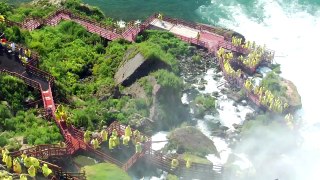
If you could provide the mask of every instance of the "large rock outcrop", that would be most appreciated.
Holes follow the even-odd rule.
[[[117,85],[129,86],[142,77],[146,76],[151,72],[159,69],[166,68],[169,66],[162,61],[153,59],[146,59],[141,53],[137,53],[134,57],[128,60],[124,60],[124,62],[118,69],[118,70],[115,75],[115,81]]]
[[[289,110],[296,110],[302,107],[301,98],[300,94],[299,94],[297,89],[293,82],[289,81],[291,80],[282,79],[281,84],[282,82],[282,86],[286,87],[286,94],[288,103],[291,109]]]
[[[169,148],[177,149],[177,152],[180,153],[189,152],[196,155],[205,156],[209,154],[214,154],[218,156],[219,156],[219,154],[212,140],[211,140],[201,132],[201,131],[194,127],[186,126],[188,127],[178,128],[171,132],[169,136],[168,135],[169,141]]]

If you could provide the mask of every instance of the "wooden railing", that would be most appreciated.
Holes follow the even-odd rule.
[[[21,75],[17,73],[13,72],[3,69],[0,68],[0,72],[3,73],[8,74],[12,76],[14,76],[18,78],[23,80],[26,84],[36,89],[41,90],[41,87],[39,83],[33,80]]]
[[[80,180],[86,180],[86,177],[85,172],[78,173],[70,172],[58,171],[56,172],[55,173],[56,177],[60,179],[65,179]]]
[[[100,158],[106,161],[114,164],[118,166],[118,167],[122,167],[124,163],[121,162],[116,159],[115,159],[112,157],[88,145],[87,145],[86,149],[94,154]]]
[[[38,145],[33,147],[17,151],[12,152],[9,154],[13,157],[17,157],[23,155],[21,154],[26,154],[24,155],[35,157],[39,159],[46,159],[51,156],[60,156],[67,155],[67,149],[65,148],[63,148],[57,145]]]
[[[219,42],[218,46],[218,50],[221,47],[222,48],[230,50],[234,52],[237,52],[243,54],[248,54],[248,50],[245,49],[245,48],[238,46],[236,46],[232,45],[232,43],[228,41],[222,41],[224,42]]]
[[[48,73],[37,68],[31,65],[27,64],[26,66],[26,70],[27,72],[39,77],[40,77],[47,81],[49,84],[50,85],[52,86],[54,81],[54,77]]]

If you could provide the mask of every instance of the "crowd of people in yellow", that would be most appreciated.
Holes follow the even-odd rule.
[[[9,155],[9,151],[6,149],[2,149],[1,152],[2,158],[2,162],[6,165],[7,169],[12,169],[14,173],[20,174],[20,180],[27,180],[28,176],[33,178],[36,176],[37,172],[42,172],[45,177],[47,177],[53,173],[53,171],[49,168],[47,164],[43,163],[42,165],[40,162],[37,158],[33,157],[28,157],[27,155],[23,154],[19,157],[14,158],[14,159]],[[12,176],[8,176],[4,177],[1,178],[5,178],[2,180],[13,180]],[[28,174],[24,173],[23,172],[23,165],[27,170]]]

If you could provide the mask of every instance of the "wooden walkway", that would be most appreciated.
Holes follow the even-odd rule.
[[[206,48],[210,52],[215,52],[221,47],[222,47],[231,51],[244,54],[248,53],[244,48],[238,47],[233,46],[231,42],[224,37],[220,35],[213,33],[214,27],[206,25],[188,22],[178,19],[174,19],[169,17],[165,17],[161,20],[157,18],[159,16],[156,14],[152,15],[145,21],[139,25],[131,25],[122,30],[117,29],[107,26],[83,16],[73,13],[70,11],[65,9],[61,9],[56,11],[51,14],[45,19],[27,19],[21,23],[12,22],[7,20],[7,24],[12,25],[16,25],[22,28],[29,30],[33,30],[43,25],[48,25],[53,26],[57,25],[60,21],[65,20],[70,20],[75,22],[86,28],[89,32],[97,34],[102,37],[108,40],[113,40],[122,38],[127,40],[133,43],[138,34],[146,29],[152,27],[156,27],[168,31],[172,33],[184,41]],[[200,38],[198,40],[197,36],[198,32],[200,34]]]

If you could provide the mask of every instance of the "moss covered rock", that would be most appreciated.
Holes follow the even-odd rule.
[[[281,84],[286,87],[286,91],[287,99],[289,105],[292,109],[293,110],[297,109],[302,107],[301,98],[300,94],[299,94],[297,89],[293,82],[290,81],[285,79],[282,79]]]
[[[179,153],[183,153],[188,152],[192,154],[201,156],[203,157],[209,154],[214,154],[218,156],[219,156],[219,154],[213,142],[199,130],[194,127],[186,126],[188,127],[178,128],[171,132],[168,138],[169,138],[169,149],[177,149],[178,154]]]

